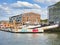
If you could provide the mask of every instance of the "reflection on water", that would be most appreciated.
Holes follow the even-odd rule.
[[[60,45],[60,33],[12,33],[4,32],[0,31],[0,45]]]

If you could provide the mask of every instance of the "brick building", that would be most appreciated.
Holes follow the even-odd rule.
[[[8,28],[12,25],[7,21],[0,21],[0,27],[3,28]]]
[[[22,23],[24,24],[28,23],[29,24],[40,24],[40,15],[32,12],[28,12],[30,13],[24,13],[22,19]]]
[[[28,24],[26,23],[31,24],[40,24],[40,19],[41,21],[40,16],[40,14],[32,13],[34,12],[28,12],[30,13],[26,13],[15,16],[13,16],[9,18],[9,22],[13,22],[14,19],[16,22],[16,23],[24,25],[22,24]]]

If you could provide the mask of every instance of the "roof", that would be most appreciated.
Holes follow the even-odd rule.
[[[20,15],[13,16],[10,18],[15,17],[17,17],[18,16],[30,14],[31,15],[32,14],[37,15],[41,15],[33,12],[27,12],[29,13],[18,14]]]
[[[33,14],[34,15],[41,15],[33,12],[29,12],[27,13],[22,14],[25,15],[29,15]]]
[[[60,8],[60,1],[52,5],[48,6],[48,8],[51,7],[55,6],[53,7],[56,8]]]

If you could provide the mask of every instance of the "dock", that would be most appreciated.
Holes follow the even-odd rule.
[[[58,28],[60,26],[57,24],[53,25],[47,26],[36,28],[30,29],[26,28],[26,27],[21,29],[17,29],[16,27],[13,29],[8,28],[4,29],[1,29],[1,31],[5,31],[10,32],[19,33],[23,32],[21,33],[25,32],[23,33],[29,33],[29,32],[34,33],[38,32],[37,33],[46,31],[50,29]]]

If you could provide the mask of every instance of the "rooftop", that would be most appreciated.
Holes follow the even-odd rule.
[[[60,8],[60,1],[55,4],[48,6],[49,9],[49,7]]]
[[[41,15],[33,12],[27,12],[29,13],[18,14],[20,15],[13,16],[10,18],[18,16],[22,15],[20,16],[25,15],[32,14],[37,15]]]

